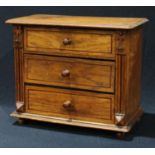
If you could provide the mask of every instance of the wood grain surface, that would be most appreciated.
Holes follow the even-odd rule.
[[[59,86],[63,86],[71,88],[77,88],[91,90],[95,91],[110,92],[114,92],[115,67],[115,63],[113,62],[101,61],[94,61],[79,59],[70,58],[56,57],[47,56],[29,55],[25,54],[27,55],[24,55],[24,66],[25,82],[27,82],[37,84],[41,84]],[[67,70],[70,73],[67,75],[63,75],[63,72]]]
[[[114,115],[113,106],[114,104],[113,95],[93,93],[80,91],[76,91],[64,89],[60,89],[43,87],[30,86],[26,86],[25,89],[25,101],[27,106],[26,107],[26,112],[30,113],[46,115],[47,116],[53,116],[62,117],[70,119],[75,119],[88,121],[103,122],[109,123],[113,121]],[[67,106],[62,105],[67,101],[71,101],[71,105],[67,107]]]
[[[144,18],[130,18],[112,17],[95,17],[77,16],[73,16],[55,15],[38,14],[29,16],[14,18],[15,19],[10,19],[5,22],[8,24],[14,24],[33,25],[40,25],[55,26],[59,26],[76,27],[95,28],[99,28],[124,29],[132,29],[148,21],[148,19]]]
[[[52,55],[60,55],[82,57],[88,57],[104,59],[106,58],[113,59],[115,58],[115,34],[117,34],[113,31],[107,31],[85,30],[85,31],[78,29],[59,28],[35,27],[31,27],[29,26],[24,28],[24,51],[27,53],[36,53]]]
[[[116,131],[125,132],[129,132],[132,127],[140,118],[142,114],[141,101],[141,83],[142,49],[143,41],[142,43],[143,24],[148,21],[146,18],[125,18],[103,17],[89,17],[49,15],[31,15],[33,16],[22,17],[8,20],[6,23],[14,25],[14,40],[15,62],[16,84],[16,112],[12,113],[11,116],[22,119],[28,119],[72,125],[85,127],[89,127]]]

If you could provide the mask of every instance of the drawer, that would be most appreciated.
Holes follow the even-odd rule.
[[[94,31],[86,30],[66,29],[43,28],[42,28],[25,28],[24,33],[24,48],[25,52],[31,52],[47,54],[66,55],[82,57],[88,57],[104,59],[107,58],[114,59],[115,55],[114,50],[115,52],[115,33],[110,31]]]
[[[34,86],[25,86],[25,94],[26,112],[34,114],[44,115],[45,116],[62,117],[62,118],[86,121],[100,122],[105,123],[109,123],[113,122],[114,111],[113,109],[114,103],[114,99],[113,95],[97,93],[93,93],[87,92],[63,89],[59,89],[46,87]]]
[[[104,61],[95,61],[71,58],[58,57],[50,56],[45,56],[33,55],[25,54],[24,57],[24,81],[28,83],[44,84],[46,85],[61,86],[73,88],[77,88],[96,91],[109,92],[114,92],[114,70],[115,64],[114,62]]]

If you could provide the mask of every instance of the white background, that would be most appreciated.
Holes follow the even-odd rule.
[[[155,4],[155,0],[0,0],[0,5],[3,6],[128,6],[150,6],[154,4]]]
[[[3,155],[154,155],[155,153],[155,149],[150,149],[140,148],[142,149],[134,148],[114,148],[116,149],[109,148],[111,149],[105,148],[106,149],[102,148],[103,149],[99,148],[97,149],[91,148],[76,149],[74,148],[55,148],[52,149],[48,148],[31,148],[19,149],[15,148],[13,149],[0,149],[0,154]]]

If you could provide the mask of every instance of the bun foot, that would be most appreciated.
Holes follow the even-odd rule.
[[[117,138],[120,139],[124,139],[125,135],[125,132],[119,132],[117,133],[116,134]]]
[[[24,119],[19,118],[17,121],[19,125],[23,125],[24,123]]]

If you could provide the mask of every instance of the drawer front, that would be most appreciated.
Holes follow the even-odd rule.
[[[64,89],[60,89],[44,87],[32,86],[26,86],[25,88],[25,92],[26,112],[35,114],[39,114],[49,116],[66,118],[71,120],[72,119],[80,120],[85,121],[100,122],[105,123],[109,123],[113,122],[113,109],[114,103],[113,95],[104,94],[100,94],[87,92],[83,92]]]
[[[70,55],[74,56],[91,57],[106,58],[114,58],[115,54],[114,56],[115,42],[114,33],[110,32],[100,31],[93,31],[83,30],[83,31],[66,29],[42,28],[25,28],[24,34],[25,38],[24,44],[24,48],[26,52],[30,51],[32,52],[53,54]]]
[[[94,61],[80,59],[56,57],[47,56],[29,55],[26,54],[24,57],[24,64],[25,82],[41,84],[60,86],[62,86],[74,88],[79,88],[89,90],[108,92],[114,92],[114,62],[98,61]]]

